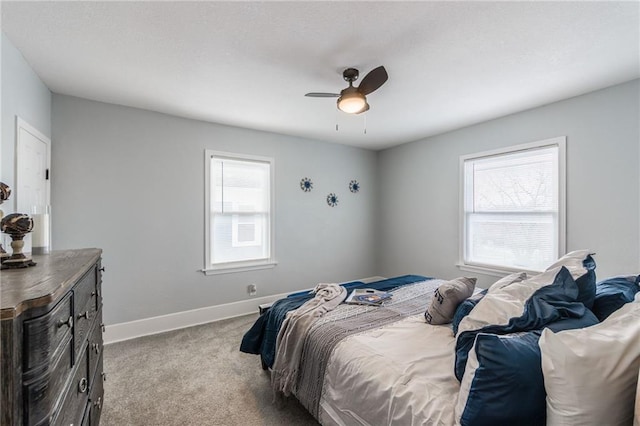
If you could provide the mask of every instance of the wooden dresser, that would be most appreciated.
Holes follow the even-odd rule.
[[[98,425],[103,402],[103,383],[104,377],[102,356],[103,340],[101,277],[101,249],[74,250],[54,251],[49,255],[33,256],[37,266],[24,269],[4,270],[0,272],[0,326],[1,345],[0,350],[0,411],[0,426],[36,425]]]

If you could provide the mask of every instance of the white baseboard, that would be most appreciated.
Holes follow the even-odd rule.
[[[286,293],[277,295],[267,296],[186,311],[105,326],[104,345],[144,336],[151,335],[226,319],[258,312],[258,306],[267,303],[271,303],[291,293]]]
[[[105,325],[104,344],[108,344],[133,339],[139,337],[156,334],[226,319],[258,312],[259,305],[271,303],[290,294],[290,292],[281,294],[248,299],[241,301],[218,305],[170,314],[110,325]],[[358,280],[366,283],[380,280],[385,278],[377,276]]]

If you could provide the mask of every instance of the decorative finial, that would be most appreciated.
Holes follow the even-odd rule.
[[[2,262],[2,269],[19,268],[23,268],[36,265],[31,258],[26,256],[22,251],[24,244],[23,240],[25,235],[33,230],[33,220],[29,215],[18,213],[14,213],[6,216],[0,221],[0,230],[10,235],[12,239],[11,246],[13,251],[11,256]]]
[[[0,203],[1,205],[4,201],[8,200],[11,194],[11,189],[9,186],[2,182],[0,182]]]

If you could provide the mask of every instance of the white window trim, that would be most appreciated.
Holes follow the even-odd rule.
[[[215,275],[232,273],[243,272],[274,268],[278,263],[278,262],[274,260],[272,261],[257,261],[239,262],[227,263],[224,267],[220,266],[214,268],[202,269],[202,272],[206,275]]]
[[[459,167],[459,259],[456,265],[460,270],[484,274],[499,277],[506,276],[510,273],[524,271],[521,269],[474,263],[464,261],[464,252],[466,241],[465,213],[464,209],[465,195],[464,164],[466,160],[482,158],[554,146],[558,146],[558,162],[559,166],[558,177],[558,254],[563,255],[566,251],[566,135],[539,141],[466,155],[460,156]],[[523,270],[529,273],[538,273],[542,271],[528,270]]]
[[[275,174],[275,159],[271,157],[258,156],[245,154],[233,153],[206,149],[204,157],[205,181],[205,231],[204,240],[205,247],[204,254],[204,268],[200,271],[207,275],[213,275],[257,270],[274,268],[277,264],[275,257]],[[270,238],[270,258],[264,259],[252,260],[219,264],[214,267],[211,263],[211,244],[210,240],[211,214],[211,189],[210,185],[211,179],[211,160],[212,156],[226,158],[233,160],[244,160],[266,162],[270,163],[270,216],[269,220]]]

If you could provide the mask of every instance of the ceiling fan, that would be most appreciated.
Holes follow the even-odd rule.
[[[369,105],[366,100],[366,96],[381,87],[388,80],[388,74],[383,66],[379,66],[365,75],[358,87],[353,87],[353,82],[357,80],[359,76],[359,71],[354,68],[348,68],[343,71],[343,79],[349,82],[349,86],[341,91],[340,94],[333,93],[313,92],[304,95],[308,97],[338,97],[337,104],[338,109],[346,113],[355,114],[359,114],[369,110]]]

